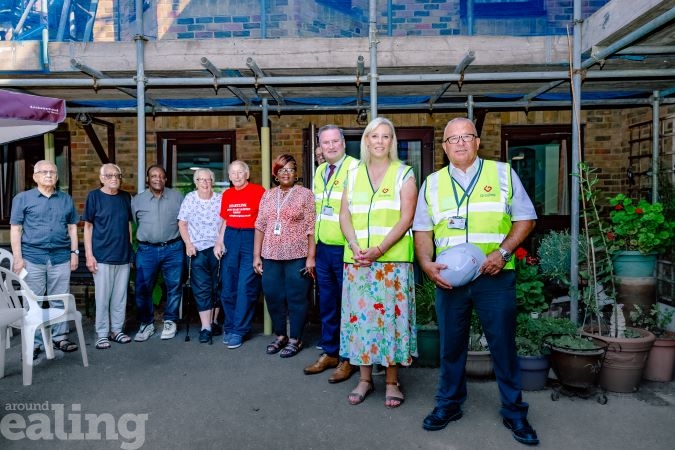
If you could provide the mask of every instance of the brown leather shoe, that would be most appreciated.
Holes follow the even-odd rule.
[[[348,380],[353,374],[359,370],[359,367],[350,364],[349,361],[344,360],[340,362],[335,370],[328,380],[329,383],[339,383]]]
[[[338,366],[338,358],[329,356],[325,353],[323,353],[316,362],[309,366],[303,369],[304,373],[308,375],[320,373],[330,368]]]

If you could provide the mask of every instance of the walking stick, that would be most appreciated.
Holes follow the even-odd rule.
[[[185,342],[190,342],[189,329],[189,299],[192,293],[191,286],[191,256],[188,256],[188,277],[183,287],[183,298],[185,305],[185,313],[186,331]]]
[[[218,264],[217,275],[218,279],[215,291],[212,295],[212,301],[210,315],[210,325],[213,327],[216,302],[216,297],[220,297],[220,290],[222,289],[221,272],[221,265],[222,255],[221,258],[218,258]],[[210,334],[209,341],[209,345],[213,345],[213,333]]]

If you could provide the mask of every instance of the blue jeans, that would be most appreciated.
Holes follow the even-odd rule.
[[[223,241],[227,243],[227,251],[223,258],[224,267],[221,271],[222,288],[221,293],[221,301],[225,317],[224,326],[224,332],[244,336],[250,332],[256,304],[260,293],[261,285],[261,277],[254,272],[253,265],[254,229],[241,229],[226,227]]]
[[[184,247],[182,241],[179,240],[164,246],[155,246],[139,244],[136,256],[136,282],[135,289],[138,319],[141,324],[154,323],[154,307],[152,299],[152,292],[156,282],[158,273],[161,269],[167,291],[167,301],[164,313],[164,320],[177,321],[181,294],[181,279],[184,261]]]
[[[272,323],[273,332],[278,336],[288,336],[294,339],[301,339],[303,332],[308,306],[308,294],[312,284],[311,278],[302,275],[301,270],[305,268],[306,262],[305,258],[289,260],[273,260],[263,259],[262,286]],[[286,318],[287,313],[290,324],[290,333],[287,333]]]
[[[218,261],[213,252],[213,246],[201,251],[197,251],[191,262],[191,278],[190,282],[194,298],[199,312],[208,311],[212,309],[216,305],[215,301],[219,296],[219,292],[217,292],[218,280]]]
[[[38,296],[69,293],[70,287],[70,261],[54,265],[49,261],[44,265],[32,263],[25,259],[25,268],[28,273],[24,280],[31,290]],[[64,340],[69,332],[68,322],[61,322],[51,326],[52,339],[55,343]],[[35,348],[44,346],[41,332],[36,332],[34,343]],[[55,301],[49,302],[50,307],[63,309],[63,301]]]
[[[319,298],[319,309],[321,324],[321,336],[319,344],[327,355],[337,357],[339,352],[341,303],[344,265],[343,260],[344,246],[329,245],[319,242],[316,248],[316,274]]]
[[[436,399],[436,406],[445,408],[459,406],[466,400],[467,394],[465,368],[467,356],[471,313],[473,306],[479,317],[491,352],[501,399],[501,416],[511,419],[527,417],[528,404],[522,401],[521,375],[515,347],[515,330],[517,310],[515,292],[515,270],[506,270],[495,276],[482,275],[473,282],[461,287],[450,290],[436,288],[436,309],[439,323],[441,346],[441,364],[440,377]]]

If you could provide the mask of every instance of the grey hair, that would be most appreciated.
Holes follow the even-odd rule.
[[[196,169],[193,175],[193,181],[196,186],[197,182],[198,174],[205,173],[209,174],[210,178],[211,178],[212,182],[215,182],[215,176],[214,172],[210,169],[206,168],[200,168]]]

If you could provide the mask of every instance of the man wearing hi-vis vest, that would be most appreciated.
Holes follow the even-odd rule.
[[[462,406],[467,396],[465,369],[468,347],[470,315],[473,307],[478,314],[489,345],[500,393],[502,422],[518,442],[534,446],[540,441],[527,419],[528,405],[522,399],[521,376],[516,354],[515,339],[516,313],[515,272],[511,254],[535,227],[536,212],[520,180],[509,164],[478,158],[480,140],[474,122],[465,118],[455,118],[446,125],[443,136],[443,148],[450,161],[449,165],[427,177],[420,191],[413,225],[416,256],[422,269],[436,284],[436,304],[441,340],[441,369],[435,409],[424,419],[423,428],[430,431],[439,430],[462,417]],[[447,266],[433,261],[443,250],[466,242],[474,244],[485,253],[486,259],[480,268],[481,276],[465,285],[452,287],[441,276],[440,271]]]
[[[345,143],[343,131],[335,125],[324,125],[317,133],[318,142],[325,161],[319,165],[314,176],[313,189],[316,207],[316,217],[315,234],[317,242],[316,257],[316,273],[319,298],[319,311],[321,323],[321,337],[318,345],[323,352],[316,362],[304,369],[304,373],[308,375],[320,373],[330,368],[336,368],[328,379],[329,383],[336,383],[348,380],[359,367],[350,365],[349,360],[339,357],[340,325],[340,317],[343,279],[343,259],[345,239],[340,228],[339,217],[345,178],[348,171],[356,167],[359,161],[345,153]]]

